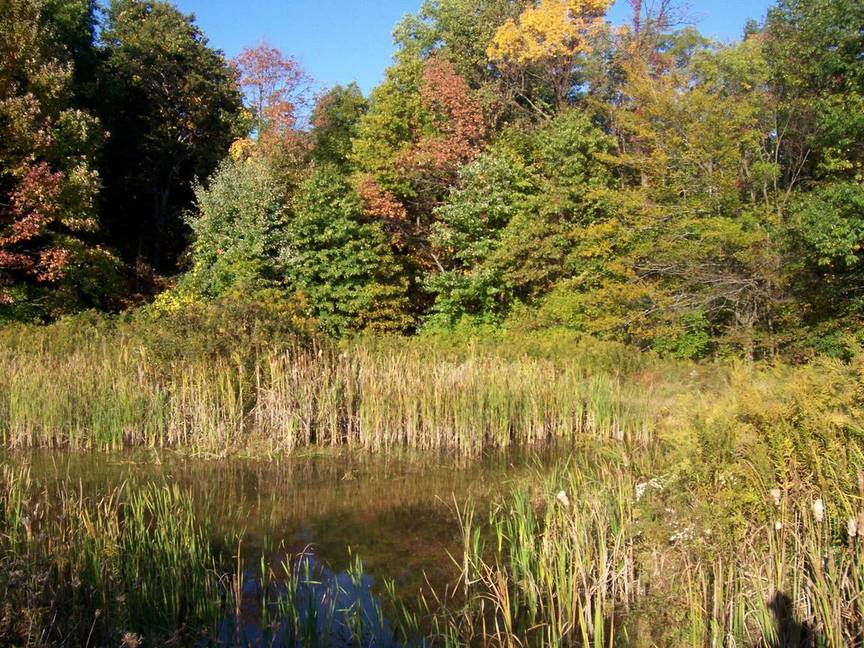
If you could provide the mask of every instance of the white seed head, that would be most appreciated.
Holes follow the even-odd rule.
[[[783,527],[783,523],[781,521],[777,520],[774,524],[774,527],[776,531],[780,531]]]
[[[853,539],[857,536],[858,532],[858,527],[856,519],[850,516],[847,521],[847,533],[849,538]]]
[[[825,510],[823,501],[821,498],[814,501],[812,507],[814,518],[817,523],[822,523],[824,519]]]
[[[773,502],[776,507],[779,507],[781,502],[781,497],[782,493],[779,488],[774,488],[770,490],[770,494],[772,498]]]
[[[556,500],[560,503],[566,508],[569,508],[570,502],[566,492],[562,490],[556,496]]]

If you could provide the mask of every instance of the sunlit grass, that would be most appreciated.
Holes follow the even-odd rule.
[[[106,341],[64,354],[0,347],[0,431],[4,445],[111,449],[130,446],[183,447],[215,454],[252,446],[271,452],[289,451],[306,445],[349,445],[376,451],[397,447],[424,449],[453,449],[472,456],[482,450],[590,435],[615,439],[646,440],[650,434],[650,386],[627,381],[618,374],[583,363],[586,359],[551,359],[528,355],[516,356],[487,351],[454,355],[406,342],[375,349],[359,343],[346,348],[300,348],[243,362],[222,358],[153,363],[144,350],[122,340],[115,346]]]

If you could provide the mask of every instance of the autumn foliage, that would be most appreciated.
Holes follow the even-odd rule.
[[[401,163],[406,173],[424,175],[431,180],[449,184],[459,166],[471,160],[479,151],[485,136],[484,112],[478,101],[472,97],[468,85],[447,60],[433,56],[424,63],[421,97],[423,105],[431,114],[436,133],[421,137],[405,155]]]
[[[286,139],[294,135],[298,126],[298,112],[308,107],[308,98],[311,85],[311,79],[296,59],[282,54],[279,50],[265,43],[244,50],[232,61],[238,72],[238,83],[246,95],[253,113],[254,129],[260,138]]]
[[[548,73],[554,86],[555,96],[559,105],[566,103],[571,73],[578,59],[591,53],[596,39],[606,29],[605,14],[611,4],[610,0],[542,0],[535,6],[529,6],[515,19],[511,19],[500,26],[487,50],[488,57],[506,69],[519,69],[533,64]]]
[[[357,183],[359,193],[364,202],[364,212],[371,218],[383,219],[397,246],[408,250],[423,266],[432,264],[428,242],[429,215],[455,180],[459,168],[471,160],[481,151],[487,135],[484,111],[466,82],[446,58],[433,56],[423,62],[417,97],[419,110],[410,127],[413,137],[402,145],[392,164],[392,172],[405,180],[408,188],[401,193],[385,187],[371,174],[362,174]]]
[[[688,358],[727,353],[762,358],[783,352],[803,358],[821,348],[848,357],[850,332],[864,340],[864,163],[863,6],[851,0],[779,0],[761,23],[749,22],[739,43],[718,44],[687,25],[677,0],[628,0],[632,17],[615,26],[607,15],[611,0],[428,0],[394,29],[397,51],[381,82],[367,97],[354,82],[318,92],[296,58],[262,42],[230,61],[210,44],[195,20],[164,0],[109,0],[102,11],[80,0],[5,0],[0,33],[0,319],[47,319],[72,309],[123,305],[154,296],[166,273],[180,275],[159,301],[179,307],[236,292],[281,291],[333,335],[366,327],[399,331],[468,325],[532,328],[560,327]],[[119,271],[127,281],[123,288],[106,279]],[[110,285],[127,301],[108,300]]]

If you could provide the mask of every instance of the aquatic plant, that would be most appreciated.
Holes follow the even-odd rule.
[[[6,447],[54,447],[116,449],[128,446],[183,447],[210,454],[248,448],[278,453],[309,445],[348,445],[378,451],[399,447],[456,450],[470,456],[483,450],[586,435],[644,441],[649,437],[651,386],[627,380],[620,372],[596,371],[588,354],[571,362],[525,354],[516,357],[483,349],[459,355],[395,341],[384,348],[358,343],[344,349],[298,346],[285,352],[260,355],[253,363],[225,358],[178,358],[174,363],[154,362],[145,347],[107,337],[68,353],[57,354],[41,349],[24,350],[0,346],[0,439]]]

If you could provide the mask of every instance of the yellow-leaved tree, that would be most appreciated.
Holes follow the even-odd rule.
[[[566,105],[573,85],[574,74],[583,58],[592,52],[594,43],[607,27],[604,17],[612,0],[541,0],[538,4],[528,7],[515,19],[510,19],[498,28],[487,51],[488,58],[497,64],[503,73],[507,74],[518,84],[517,93],[530,100],[526,93],[530,77],[542,77],[552,95],[553,102],[560,108]]]

